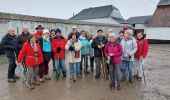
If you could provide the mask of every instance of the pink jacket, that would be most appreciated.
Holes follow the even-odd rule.
[[[106,45],[104,52],[106,57],[108,58],[109,54],[112,53],[113,55],[113,57],[111,57],[112,62],[115,64],[120,64],[121,62],[121,57],[123,53],[122,48],[122,46],[117,42],[113,44],[108,42]]]

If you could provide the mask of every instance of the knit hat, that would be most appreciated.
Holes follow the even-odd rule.
[[[55,32],[57,33],[61,33],[61,30],[60,29],[56,29]]]
[[[47,33],[49,34],[49,31],[46,29],[43,30],[43,35]]]
[[[99,33],[97,32],[102,32],[104,31],[100,29],[96,32]]]

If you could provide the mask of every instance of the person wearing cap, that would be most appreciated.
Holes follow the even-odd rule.
[[[63,77],[66,77],[66,71],[65,56],[65,46],[67,42],[66,38],[64,38],[61,34],[61,30],[60,29],[56,29],[55,33],[56,31],[56,35],[53,39],[52,37],[52,50],[54,54],[55,63],[56,67],[56,79],[58,80],[60,76],[60,68],[62,71]]]
[[[33,35],[31,35],[28,40],[28,41],[24,43],[23,48],[21,50],[17,59],[17,63],[19,64],[24,60],[26,68],[27,66],[27,71],[26,78],[30,87],[31,87],[32,90],[35,87],[32,85],[40,85],[38,78],[39,63],[40,65],[43,61],[43,57],[42,53],[41,48],[35,36]]]
[[[52,51],[51,53],[52,63],[53,67],[53,71],[56,71],[55,62],[54,55]],[[52,39],[56,36],[55,29],[51,29],[50,32],[50,38]]]
[[[104,60],[103,62],[104,56],[105,55],[102,55],[106,44],[108,40],[106,38],[103,34],[103,30],[99,29],[97,32],[97,36],[93,39],[93,41],[91,45],[93,49],[94,47],[94,52],[96,67],[96,73],[95,78],[97,78],[95,79],[100,78],[100,73],[101,75],[100,71],[101,73],[101,65],[106,66],[104,65],[105,63],[103,65]]]
[[[36,33],[34,34],[37,39],[41,36],[43,35],[43,30],[45,28],[41,26],[43,25],[39,25],[34,29],[36,29]]]
[[[51,43],[50,34],[48,30],[44,29],[43,31],[43,35],[38,38],[38,39],[40,43],[43,55],[44,62],[43,60],[42,66],[39,67],[39,72],[40,82],[44,82],[44,79],[49,80],[51,79],[48,74],[49,69],[49,65],[48,65],[51,58],[51,50],[52,52],[51,47]]]
[[[2,39],[0,43],[0,45],[3,49],[4,47],[5,53],[5,54],[7,58],[9,64],[8,71],[8,82],[11,83],[15,83],[17,78],[18,80],[19,78],[19,77],[15,75],[16,64],[15,62],[16,56],[17,56],[19,52],[19,48],[17,40],[17,36],[15,34],[15,29],[11,27],[12,28],[8,28],[8,32]]]
[[[133,68],[134,54],[136,53],[137,49],[137,45],[136,41],[133,37],[133,35],[132,37],[133,31],[131,30],[125,30],[124,37],[121,42],[121,44],[123,49],[122,62],[123,71],[122,72],[122,77],[121,81],[123,82],[126,81],[126,70],[128,67],[129,77],[129,82],[132,83],[133,83],[132,78],[133,72]]]
[[[72,33],[76,33],[76,34],[79,39],[80,34],[77,30],[77,28],[74,24],[74,26],[72,26],[72,30],[68,36],[67,40],[70,40],[71,39],[71,35]]]
[[[107,43],[104,51],[105,53],[105,55],[107,59],[108,65],[109,63],[110,78],[110,87],[114,87],[115,89],[115,80],[117,84],[117,89],[120,90],[120,82],[119,78],[121,61],[121,57],[123,53],[121,44],[118,42],[116,40],[117,37],[115,33],[110,33],[109,37],[108,38],[108,43]]]

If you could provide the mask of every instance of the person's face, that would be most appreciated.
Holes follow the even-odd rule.
[[[85,37],[86,32],[82,32],[81,35],[83,37]]]
[[[72,40],[75,41],[76,41],[76,35],[74,35],[76,34],[72,35]]]
[[[46,39],[47,38],[49,37],[49,33],[45,33],[44,35]]]
[[[43,29],[42,28],[38,28],[37,31],[41,33],[43,33]]]
[[[34,37],[30,39],[30,43],[36,43],[36,39]]]
[[[137,36],[138,39],[142,39],[143,38],[143,34],[142,33],[138,33]]]
[[[125,33],[119,33],[120,37],[123,38],[124,34]]]
[[[55,35],[55,31],[52,31],[50,35],[53,36]]]
[[[124,37],[127,39],[130,37],[127,33],[126,31],[124,34]]]
[[[15,34],[15,29],[10,29],[9,28],[8,33],[10,36],[14,36]]]
[[[115,41],[115,37],[114,36],[110,36],[108,37],[109,41],[109,42],[114,43]]]
[[[99,35],[97,36],[102,36],[103,32],[101,31],[100,30],[97,34]]]
[[[61,36],[61,33],[57,32],[56,34],[57,36]]]
[[[29,29],[28,28],[24,28],[22,29],[23,33],[28,33],[29,31]]]
[[[72,28],[72,32],[77,32],[77,29],[76,28]]]

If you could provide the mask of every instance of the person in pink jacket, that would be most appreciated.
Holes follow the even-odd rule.
[[[105,55],[107,59],[107,63],[109,63],[110,71],[110,87],[114,87],[115,89],[115,79],[117,83],[117,89],[120,90],[120,82],[119,75],[120,71],[121,59],[122,53],[123,55],[122,46],[117,42],[116,41],[116,34],[112,33],[109,35],[108,42],[106,45],[104,53],[105,51]]]

